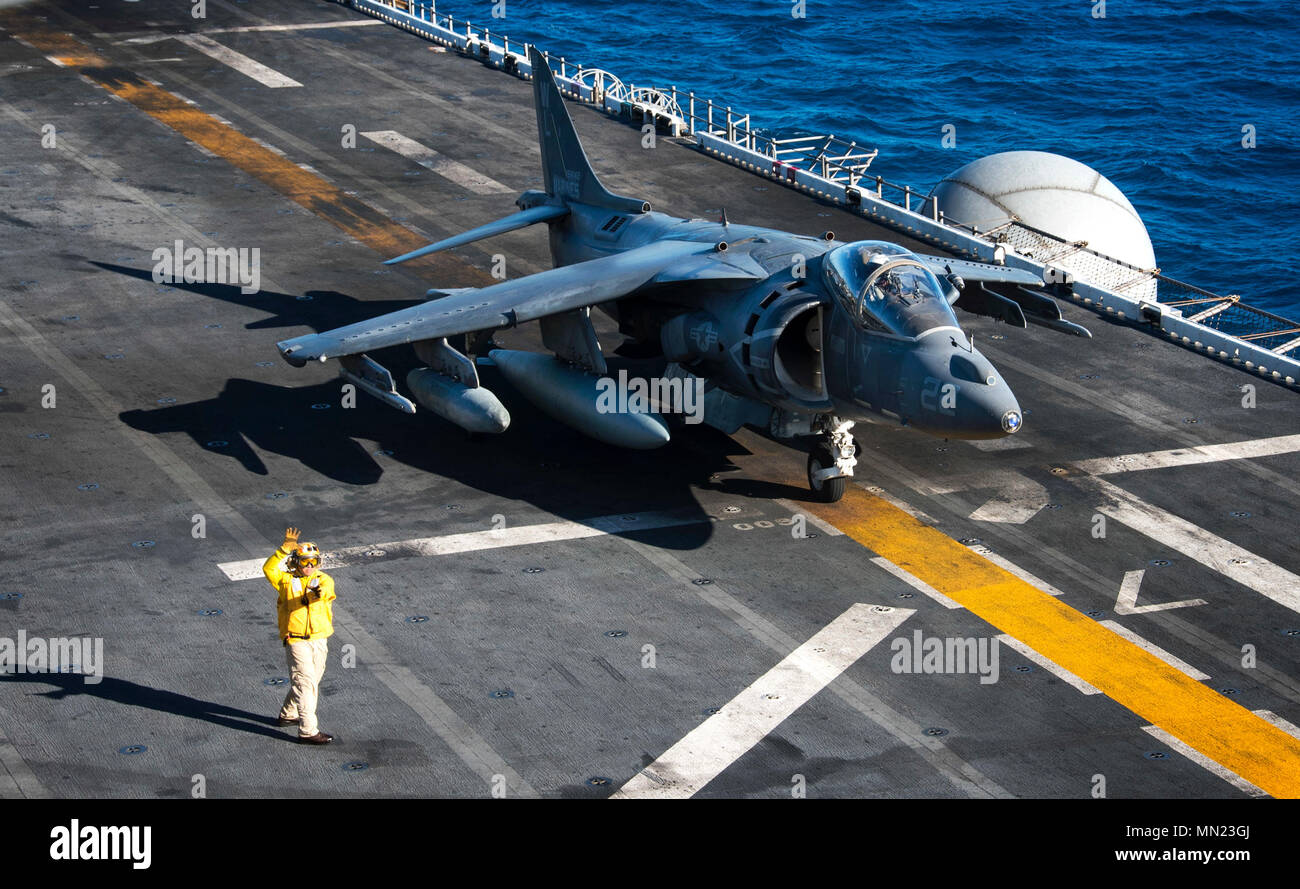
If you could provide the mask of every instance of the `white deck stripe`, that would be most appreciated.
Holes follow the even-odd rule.
[[[1055,597],[1059,597],[1063,594],[1059,589],[1035,576],[1031,573],[994,552],[983,544],[977,544],[969,547],[983,557],[1030,584]],[[933,526],[938,526],[939,522],[908,502],[895,497],[877,486],[863,486],[866,491],[882,499],[920,521]],[[934,493],[948,493],[941,490]]]
[[[910,503],[894,496],[879,486],[859,484],[864,490],[900,509],[910,516],[926,524],[937,525],[938,521]],[[913,477],[919,483],[923,483],[918,477]],[[916,489],[909,482],[909,487]],[[932,493],[944,493],[937,491],[932,491]]]
[[[1105,620],[1100,623],[1119,635],[1197,681],[1203,681],[1212,678],[1207,674],[1202,672],[1115,621],[1111,620]]]
[[[1300,434],[1214,445],[1206,445],[1086,460],[1073,464],[1083,471],[1095,475],[1104,475],[1239,459],[1245,459],[1272,456],[1300,451]]]
[[[236,51],[202,35],[181,35],[176,39],[266,86],[274,88],[301,87],[302,84]]]
[[[1009,524],[1023,524],[1035,517],[1046,503],[1046,499],[1031,495],[1016,497],[1010,499],[992,498],[970,514],[969,518],[978,521]]]
[[[60,375],[134,444],[181,488],[208,518],[217,522],[250,552],[265,550],[268,545],[242,514],[221,499],[195,471],[158,438],[122,425],[117,420],[125,408],[30,325],[0,300],[0,323],[54,372]],[[503,774],[512,796],[537,797],[537,791],[496,754],[495,750],[412,672],[393,657],[381,643],[352,618],[347,609],[334,604],[334,626],[337,636],[346,641],[356,641],[374,675],[397,697],[418,714],[474,772],[486,781]],[[125,194],[138,194],[141,205],[152,206],[147,195],[128,186],[118,186]],[[195,244],[204,242],[203,236],[196,229],[192,233]],[[94,172],[98,172],[78,154],[72,155]],[[14,764],[6,759],[5,765],[13,775]],[[60,150],[71,153],[65,142],[61,143]],[[9,111],[10,107],[0,102],[0,110]]]
[[[1205,530],[1146,502],[1126,491],[1103,480],[1093,479],[1080,480],[1080,484],[1100,492],[1117,502],[1098,507],[1098,511],[1187,556],[1291,610],[1300,613],[1300,576]]]
[[[849,677],[842,675],[829,686],[828,690],[868,720],[887,732],[902,746],[910,750],[960,791],[971,797],[1013,798],[1013,794],[956,753],[943,740],[918,733],[914,716],[902,713]],[[622,536],[618,540],[734,623],[780,658],[799,647],[800,643],[726,590],[721,583],[697,585],[699,574],[665,550]]]
[[[1253,713],[1296,738],[1300,738],[1300,727],[1299,727],[1269,710],[1254,710]]]
[[[1122,615],[1143,614],[1208,604],[1205,600],[1197,598],[1156,604],[1138,605],[1136,603],[1145,569],[1133,571],[1127,571],[1122,582],[1115,608],[1116,613]]]
[[[1268,793],[1175,737],[1155,726],[1143,726],[1144,731],[1193,762],[1245,793],[1253,797],[1267,797]]]
[[[1059,597],[1063,595],[1062,591],[993,551],[983,544],[969,547],[987,560],[1000,567],[1043,592],[1055,597]]]
[[[209,528],[215,522],[250,554],[270,551],[268,542],[239,511],[223,500],[205,480],[156,435],[127,427],[120,419],[126,407],[0,299],[0,325],[6,329],[56,376],[66,380],[111,427],[157,466],[209,519]],[[504,775],[511,796],[537,797],[537,791],[505,762],[487,741],[459,717],[437,694],[397,660],[336,602],[334,609],[334,626],[338,636],[360,641],[359,650],[367,653],[362,662],[404,704],[412,709],[477,775]],[[57,151],[76,162],[103,183],[146,210],[192,243],[212,245],[208,238],[182,218],[161,207],[149,193],[119,181],[121,170],[114,163],[85,155],[67,138],[59,140]],[[30,133],[39,133],[40,119],[26,114],[0,98],[0,116],[18,123]],[[269,289],[284,292],[285,288],[266,277],[262,281]],[[534,757],[533,765],[546,762],[545,752]]]
[[[772,501],[788,510],[794,515],[802,515],[807,523],[815,527],[828,536],[843,536],[843,532],[828,522],[810,513],[793,501],[781,497]]]
[[[316,30],[383,25],[387,23],[376,19],[361,19],[330,22],[244,26],[204,29],[203,35],[236,33]],[[152,44],[170,39],[178,35],[153,33],[140,35],[115,41],[119,44],[130,45]],[[96,33],[96,37],[107,39],[119,36],[111,33]]]
[[[850,608],[697,727],[616,792],[611,798],[686,798],[692,796],[753,747],[907,619],[914,611],[857,603]]]
[[[965,444],[972,446],[979,450],[987,452],[993,452],[1029,448],[1034,446],[1021,435],[1013,435],[997,439],[964,440]]]
[[[43,363],[72,386],[136,447],[165,473],[209,519],[216,522],[250,552],[266,551],[268,545],[243,515],[223,500],[207,483],[165,443],[150,434],[134,430],[118,422],[125,407],[1,300],[0,322]],[[497,755],[491,745],[455,714],[453,710],[406,667],[402,665],[341,606],[334,604],[334,629],[344,641],[355,640],[374,662],[363,661],[394,695],[418,714],[479,777],[504,775],[512,796],[537,797],[537,791]],[[60,141],[60,149],[105,181],[111,181],[90,159],[70,148],[66,139]],[[114,184],[116,189],[168,219],[146,194],[130,186]],[[195,243],[206,243],[205,236],[178,220],[172,223]],[[0,99],[0,111],[25,123],[26,119]]]
[[[364,137],[413,161],[454,183],[479,194],[515,193],[518,189],[511,188],[465,165],[446,157],[427,147],[394,131],[373,131],[361,133]]]
[[[1098,689],[1039,653],[1021,641],[1006,634],[1000,634],[997,638],[1001,643],[1006,645],[1053,674],[1085,695],[1094,695],[1102,693]]]
[[[1031,573],[994,552],[982,543],[969,546],[973,551],[1028,583],[1055,597],[1063,596],[1062,591]],[[865,490],[893,505],[919,521],[936,527],[941,523],[911,504],[892,495],[877,486],[864,486]],[[932,491],[932,493],[950,493],[947,491]],[[918,484],[922,482],[917,478]]]
[[[370,633],[336,603],[333,607],[336,638],[355,645],[361,664],[370,668],[377,678],[418,715],[481,780],[485,798],[498,780],[504,778],[510,797],[539,798],[539,793],[501,755],[409,668],[400,662],[379,639]]]
[[[362,20],[349,20],[322,22],[289,24],[280,24],[249,26],[240,26],[205,30],[203,34],[264,32],[331,29],[335,28],[358,27],[385,24],[381,21],[370,19]]]
[[[380,558],[427,557],[576,539],[709,522],[711,517],[693,509],[603,516],[581,521],[562,521],[485,530],[349,547],[325,553],[322,562],[322,569],[333,570]],[[220,569],[231,582],[262,578],[262,558],[219,563]]]
[[[954,609],[961,607],[958,603],[884,557],[877,556],[871,559],[871,562],[915,589],[947,608]]]
[[[16,749],[0,731],[0,798],[49,798],[50,794],[35,776]]]

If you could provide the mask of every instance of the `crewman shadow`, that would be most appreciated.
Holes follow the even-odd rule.
[[[297,743],[294,737],[276,729],[277,721],[270,717],[113,677],[104,677],[100,683],[87,683],[84,675],[71,673],[0,673],[0,681],[36,683],[55,686],[52,690],[33,693],[59,701],[74,695],[83,695],[211,723],[225,728]]]

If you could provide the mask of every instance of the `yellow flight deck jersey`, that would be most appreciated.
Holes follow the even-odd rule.
[[[289,554],[281,547],[263,564],[263,572],[278,594],[277,608],[279,637],[288,643],[326,638],[332,635],[332,602],[336,597],[333,578],[318,569],[311,577],[300,577],[288,571],[285,564]],[[308,583],[319,578],[321,596],[304,605],[303,597],[309,590]]]

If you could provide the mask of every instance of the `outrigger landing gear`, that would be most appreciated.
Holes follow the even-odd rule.
[[[809,455],[807,469],[809,485],[815,497],[822,502],[836,502],[842,498],[846,487],[846,479],[852,476],[857,461],[855,443],[850,431],[854,421],[842,421],[833,416],[823,416],[818,419],[817,427],[822,436]]]

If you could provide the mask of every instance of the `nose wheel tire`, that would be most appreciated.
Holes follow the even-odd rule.
[[[837,461],[826,444],[818,444],[808,456],[807,472],[810,489],[817,500],[828,503],[840,501],[845,492],[847,480],[844,476],[817,481],[816,474],[823,469],[835,466]]]

